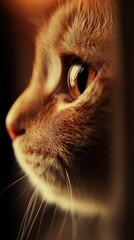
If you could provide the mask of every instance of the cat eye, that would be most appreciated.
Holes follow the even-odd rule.
[[[67,80],[68,86],[70,93],[71,96],[74,100],[78,98],[85,90],[91,83],[94,79],[96,75],[97,71],[92,65],[88,65],[84,63],[82,64],[76,64],[72,65],[70,69],[69,70]]]

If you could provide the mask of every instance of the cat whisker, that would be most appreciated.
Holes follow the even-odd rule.
[[[23,232],[22,230],[23,235],[24,237],[24,235],[28,229],[30,224],[31,224],[31,222],[34,212],[37,200],[38,194],[38,193],[37,189],[36,189],[33,200],[33,206],[32,204],[31,208],[29,208],[27,213],[26,216],[23,226]]]
[[[68,213],[69,212],[65,211],[64,218],[62,222],[62,224],[58,233],[58,235],[56,239],[59,240],[61,239],[61,236],[65,226],[67,219]]]
[[[36,240],[38,240],[39,235],[40,231],[43,218],[44,215],[47,208],[48,202],[46,202],[42,213],[41,216],[38,228],[37,235],[36,236]],[[52,188],[54,184],[54,180],[51,185],[50,189],[52,189]],[[43,202],[46,200],[43,199],[42,205],[43,203]]]
[[[0,190],[0,194],[2,194],[7,190],[13,186],[17,183],[21,181],[22,180],[28,176],[26,174],[24,175],[9,185],[1,191]]]
[[[61,225],[60,229],[58,233],[58,235],[56,239],[59,240],[61,239],[61,236],[65,226],[67,219],[68,213],[69,212],[65,211],[64,218]],[[66,182],[67,180],[67,186],[68,196],[70,199],[70,193],[68,184],[67,177],[65,176]],[[66,171],[64,167],[64,170],[66,176]]]
[[[24,235],[26,231],[29,226],[30,221],[32,217],[35,206],[36,201],[37,197],[37,195],[36,190],[37,192],[36,188],[33,192],[28,204],[27,208],[23,217],[20,227],[17,238],[17,240],[22,240]],[[28,215],[30,211],[29,220],[28,218],[28,216]],[[30,208],[31,209],[31,213],[30,210]],[[27,223],[27,227],[26,224],[26,222]],[[28,219],[28,222],[27,220]]]
[[[72,193],[72,188],[70,178],[67,170],[65,169],[66,176],[67,184],[68,191],[70,200],[70,203],[71,207],[70,205],[72,211],[72,196],[73,198]]]
[[[48,231],[47,238],[49,240],[50,238],[51,231],[53,226],[56,214],[57,210],[57,204],[56,204],[53,214],[50,226]]]
[[[13,202],[13,203],[20,199],[27,191],[30,187],[30,183],[29,186],[25,187],[24,189],[19,195]]]
[[[46,202],[43,210],[41,216],[39,224],[37,233],[36,238],[36,240],[38,240],[39,235],[41,227],[41,226],[45,212],[48,204],[48,202]]]
[[[75,221],[75,219],[72,203],[73,196],[72,192],[72,188],[70,178],[67,170],[65,169],[66,176],[68,188],[69,189],[70,203],[71,214],[72,222],[72,238],[73,240],[76,239],[77,227],[77,225]]]
[[[58,206],[57,204],[56,204],[52,218],[51,222],[48,233],[47,239],[49,239],[50,235],[54,222],[57,210]],[[60,189],[61,185],[59,185],[58,194],[58,198],[59,200],[60,194]],[[58,202],[58,200],[56,201]]]
[[[42,200],[37,211],[35,216],[33,220],[29,230],[28,233],[26,240],[28,240],[29,237],[34,224],[40,211],[43,204],[44,200]]]

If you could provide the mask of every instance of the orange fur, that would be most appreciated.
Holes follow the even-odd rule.
[[[56,203],[63,208],[73,210],[87,215],[101,213],[106,214],[110,209],[110,204],[112,173],[112,167],[110,146],[111,132],[111,96],[113,81],[113,73],[111,67],[113,62],[112,55],[114,43],[114,19],[113,4],[110,0],[88,1],[81,0],[79,1],[71,0],[54,7],[47,18],[43,20],[38,32],[36,43],[36,56],[32,78],[28,87],[15,103],[7,116],[7,125],[9,129],[13,125],[18,137],[14,141],[14,149],[19,163],[29,176],[35,186],[36,182],[42,195],[48,200]],[[82,61],[92,65],[97,69],[97,76],[85,91],[75,101],[69,100],[69,90],[67,90],[67,75],[68,69],[72,56],[78,58]],[[70,207],[68,192],[68,174],[71,183],[72,191],[72,206]],[[60,200],[56,197],[60,187]],[[53,183],[51,191],[49,188]],[[22,135],[20,130],[24,130]]]

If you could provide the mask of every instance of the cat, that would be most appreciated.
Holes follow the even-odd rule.
[[[112,111],[111,102],[113,83],[113,56],[115,24],[114,2],[110,0],[79,0],[81,1],[72,0],[70,1],[62,1],[54,6],[44,19],[38,22],[38,32],[36,40],[36,53],[32,76],[28,87],[16,101],[7,115],[6,122],[7,129],[13,142],[13,146],[16,158],[20,166],[27,175],[32,185],[38,189],[41,197],[50,203],[56,205],[63,210],[73,212],[85,217],[98,215],[109,216],[110,214],[113,168],[111,153],[112,119]]]

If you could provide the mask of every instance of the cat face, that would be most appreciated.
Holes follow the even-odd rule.
[[[31,81],[26,89],[14,104],[8,114],[6,121],[8,131],[13,141],[13,146],[17,160],[22,168],[27,174],[32,183],[38,188],[42,196],[51,203],[56,203],[63,208],[70,209],[84,213],[104,212],[107,208],[111,178],[111,174],[112,164],[110,156],[111,118],[111,110],[112,70],[113,21],[113,13],[110,1],[106,0],[101,3],[101,1],[81,1],[77,5],[75,0],[68,3],[64,3],[56,7],[52,14],[43,21],[36,40],[36,56]]]

